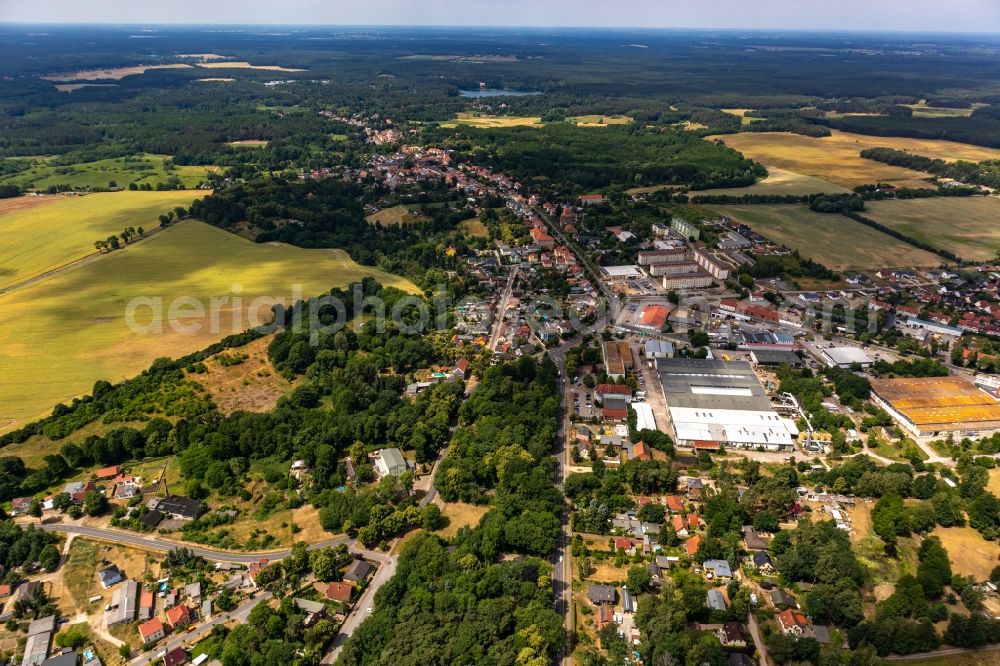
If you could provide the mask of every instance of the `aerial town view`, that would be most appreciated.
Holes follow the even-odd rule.
[[[241,1],[0,0],[0,520],[0,666],[1000,666],[1000,5],[990,0],[813,2],[514,0]]]

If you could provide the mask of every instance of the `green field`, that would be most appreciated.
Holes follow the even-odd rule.
[[[97,378],[118,381],[138,373],[159,356],[179,357],[247,327],[251,300],[266,295],[289,303],[298,284],[304,298],[372,275],[385,284],[419,292],[409,281],[354,262],[344,251],[297,248],[277,243],[257,244],[195,220],[178,223],[146,241],[0,296],[0,306],[5,314],[5,325],[0,331],[0,354],[5,372],[0,373],[0,431],[13,428],[49,412],[54,404],[88,392]],[[235,284],[241,288],[242,307],[237,311],[229,301],[221,307],[217,326],[213,326],[208,311],[201,316],[184,316],[182,323],[200,325],[200,329],[186,334],[173,329],[167,320],[168,309],[179,297],[193,297],[209,311],[212,296],[233,296]],[[135,297],[161,298],[164,319],[161,332],[142,333],[130,330],[125,321],[126,305]],[[134,318],[140,324],[149,324],[152,310],[141,307]],[[271,304],[258,303],[261,322],[265,320]]]
[[[0,247],[0,290],[96,252],[94,242],[119,233],[128,226],[143,227],[147,231],[159,228],[158,216],[180,206],[187,208],[194,199],[204,196],[201,191],[166,191],[162,192],[129,192],[95,193],[84,196],[49,197],[44,204],[22,211],[0,216],[0,232],[6,240]]]
[[[372,225],[378,223],[384,227],[405,225],[413,222],[414,217],[410,209],[401,205],[384,209],[365,217],[366,221]]]
[[[856,270],[891,267],[938,266],[942,260],[934,254],[918,249],[841,215],[822,214],[811,211],[804,205],[727,205],[712,207],[722,214],[746,223],[759,233],[835,270]]]
[[[779,195],[806,196],[811,194],[824,193],[828,194],[850,192],[847,188],[822,179],[783,169],[772,166],[768,168],[768,177],[748,187],[726,188],[689,192],[689,196],[703,196],[722,195],[726,196],[759,195]]]
[[[217,169],[213,167],[193,166],[168,166],[164,163],[171,158],[163,155],[144,154],[122,158],[113,158],[64,166],[55,165],[53,157],[12,158],[8,161],[30,164],[26,169],[15,173],[0,176],[0,184],[13,184],[30,189],[43,190],[54,185],[68,185],[76,189],[96,188],[107,189],[112,180],[118,188],[126,188],[130,183],[149,184],[154,187],[159,183],[165,183],[175,175],[186,188],[194,188],[204,181],[209,172]]]
[[[1000,250],[1000,227],[996,224],[1000,216],[1000,198],[992,197],[951,197],[904,200],[875,201],[866,203],[865,215],[881,223],[937,248],[946,249],[967,260],[979,261],[995,258]]]

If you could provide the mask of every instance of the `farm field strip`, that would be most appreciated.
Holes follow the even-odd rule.
[[[967,260],[980,261],[995,258],[1000,250],[1000,230],[996,223],[1000,215],[1000,198],[990,197],[956,197],[877,201],[867,202],[865,215],[878,222],[937,248],[946,249]]]
[[[718,195],[738,197],[746,194],[757,195],[782,195],[803,196],[820,193],[832,194],[849,192],[848,188],[836,184],[829,181],[776,167],[768,167],[768,178],[748,187],[726,188],[689,192],[690,196],[707,196]]]
[[[76,260],[96,253],[94,242],[119,233],[130,226],[152,230],[158,227],[158,216],[180,206],[185,208],[195,199],[205,194],[197,191],[167,191],[163,192],[133,192],[97,193],[84,196],[48,197],[37,199],[50,202],[7,214],[0,213],[0,231],[7,240],[0,248],[0,289],[19,283],[58,268]]]
[[[823,214],[810,211],[805,205],[785,204],[769,205],[728,205],[711,207],[720,213],[746,223],[759,233],[835,270],[858,270],[887,267],[927,267],[940,265],[942,259],[933,254],[916,248],[844,216],[833,214]]]
[[[931,176],[925,173],[863,159],[858,155],[862,150],[874,147],[888,147],[912,152],[931,158],[978,161],[1000,158],[1000,150],[940,140],[923,140],[895,137],[878,137],[834,131],[830,137],[815,138],[784,132],[751,132],[705,137],[709,140],[720,139],[728,146],[769,167],[776,167],[829,181],[847,187],[878,182],[889,182],[899,185],[914,186]]]

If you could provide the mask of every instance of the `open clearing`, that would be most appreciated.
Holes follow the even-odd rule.
[[[180,357],[247,327],[252,314],[259,323],[267,320],[271,303],[318,294],[372,276],[384,284],[419,293],[412,283],[383,271],[355,263],[343,250],[307,250],[277,243],[259,244],[191,219],[177,224],[141,243],[0,296],[0,306],[6,314],[6,324],[0,332],[0,355],[4,360],[4,372],[0,377],[0,393],[3,397],[0,430],[15,427],[50,411],[53,405],[89,391],[98,378],[118,382],[146,368],[158,356]],[[139,298],[154,299],[135,311],[135,323],[152,331],[130,330],[125,319],[128,302]],[[229,301],[219,305],[213,326],[211,297],[230,297],[238,284],[242,301],[238,309]],[[182,298],[195,299],[204,310],[200,315],[189,302],[172,318],[168,310]],[[154,311],[162,314],[162,326],[151,325]],[[251,304],[258,296],[274,299]]]
[[[198,82],[233,82],[237,79],[230,77],[210,77],[208,78],[201,78],[195,80]]]
[[[1000,197],[950,197],[919,199],[875,201],[866,203],[866,216],[934,247],[949,250],[964,259],[978,261],[995,258],[1000,248],[1000,228],[996,225],[1000,216]]]
[[[102,69],[82,70],[73,72],[52,74],[40,77],[49,81],[85,81],[108,80],[120,80],[126,77],[144,73],[148,71],[167,69],[189,69],[193,66],[187,64],[178,63],[174,64],[148,65]]]
[[[288,68],[276,65],[254,65],[244,61],[217,61],[213,62],[202,62],[198,64],[198,67],[209,69],[248,69],[283,72],[301,72],[308,71],[304,69]]]
[[[35,198],[50,203],[0,216],[0,231],[7,241],[0,246],[0,289],[16,284],[96,252],[94,242],[119,233],[128,226],[141,227],[148,231],[158,228],[158,216],[178,206],[186,207],[204,193],[193,191],[166,191],[162,192],[132,192],[98,193],[82,196]]]
[[[925,99],[916,104],[903,105],[913,110],[913,117],[920,117],[936,118],[943,117],[969,117],[975,109],[984,105],[981,103],[973,103],[969,108],[954,108],[929,106]]]
[[[689,191],[689,197],[720,195],[737,197],[748,194],[753,195],[782,195],[803,196],[820,193],[847,193],[849,189],[828,181],[776,167],[768,167],[768,178],[747,187],[713,189],[701,191]]]
[[[478,217],[473,217],[462,221],[459,225],[461,232],[467,236],[489,238],[489,233],[488,229]]]
[[[235,411],[264,412],[273,409],[281,396],[291,389],[292,384],[275,370],[268,357],[267,348],[274,336],[265,336],[242,347],[231,349],[205,360],[207,371],[203,373],[189,373],[188,378],[200,384],[210,395],[220,412],[229,414]],[[235,363],[240,357],[244,360]],[[228,361],[231,365],[223,365]]]
[[[830,215],[813,212],[803,205],[747,205],[713,206],[720,213],[747,223],[757,232],[835,270],[859,270],[888,267],[927,267],[940,265],[942,261],[938,256],[911,246],[846,217],[834,214]]]
[[[218,171],[217,167],[173,165],[168,155],[143,154],[126,157],[105,159],[91,162],[57,165],[52,157],[26,158],[14,158],[12,162],[27,162],[24,169],[0,177],[0,184],[13,184],[42,191],[52,185],[66,185],[81,189],[106,189],[113,180],[118,188],[126,188],[130,183],[155,185],[166,182],[175,176],[186,189],[193,189],[206,179],[208,173]]]
[[[1000,650],[992,649],[959,654],[951,654],[944,656],[932,657],[928,659],[912,660],[908,659],[903,663],[914,666],[1000,666]]]
[[[437,497],[434,502],[441,508],[442,515],[448,519],[448,524],[437,532],[445,538],[451,538],[455,536],[461,527],[470,526],[476,526],[491,507],[487,505],[479,505],[462,502],[446,502]]]
[[[990,476],[987,488],[989,491],[1000,496],[1000,468],[995,468],[990,470]]]
[[[525,117],[519,116],[499,116],[468,112],[458,112],[455,120],[441,123],[441,127],[452,128],[464,125],[480,128],[499,128],[519,126],[532,126],[539,127],[543,125],[540,116]]]
[[[415,219],[411,211],[407,208],[403,206],[395,206],[390,208],[384,209],[365,217],[366,221],[371,225],[378,223],[384,227],[389,226],[397,226],[412,223]]]
[[[938,527],[930,534],[940,537],[945,548],[948,552],[953,572],[958,574],[975,576],[978,581],[988,578],[990,571],[1000,563],[1000,543],[985,540],[979,532],[970,527]]]
[[[912,186],[930,176],[920,172],[863,159],[859,155],[860,151],[874,147],[889,147],[947,161],[963,160],[978,161],[1000,158],[1000,150],[940,140],[924,140],[896,137],[877,137],[834,131],[830,137],[815,138],[783,132],[751,132],[706,137],[710,140],[718,140],[768,167],[776,167],[830,181],[846,187],[879,182],[887,182]]]
[[[601,116],[603,115],[585,115],[567,118],[569,121],[577,125],[584,126],[596,126],[619,125],[629,124],[634,120],[630,117],[622,115]]]
[[[103,88],[118,87],[117,84],[85,83],[74,83],[70,84],[56,84],[54,87],[60,92],[64,92],[71,93],[77,90],[88,88]]]
[[[250,147],[254,148],[263,147],[267,146],[269,142],[266,140],[257,140],[250,139],[246,140],[242,140],[232,141],[227,144],[234,147]]]

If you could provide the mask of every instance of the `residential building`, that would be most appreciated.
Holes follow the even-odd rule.
[[[70,651],[57,656],[51,657],[42,662],[41,666],[77,666],[78,656],[75,651]]]
[[[122,573],[116,565],[113,564],[97,571],[96,574],[103,589],[107,589],[115,585],[123,580],[123,576]]]
[[[401,475],[409,470],[409,465],[402,453],[398,448],[388,448],[376,452],[375,457],[375,465],[380,477],[391,475],[397,476]]]
[[[709,273],[697,273],[674,275],[664,275],[661,282],[663,289],[669,290],[702,288],[711,286],[714,280]]]
[[[799,607],[795,599],[783,591],[777,589],[771,591],[770,596],[772,604],[777,608],[785,608],[798,609]]]
[[[201,501],[181,496],[169,496],[159,500],[153,508],[163,514],[177,520],[196,520],[201,514]]]
[[[361,559],[355,559],[343,575],[344,580],[360,583],[366,581],[374,567],[365,560]]]
[[[684,541],[684,546],[686,554],[690,557],[694,557],[697,552],[701,542],[701,538],[700,535],[696,535]]]
[[[747,638],[746,633],[742,625],[736,622],[727,622],[715,633],[724,647],[734,647],[741,648],[747,646]]]
[[[798,611],[791,608],[788,608],[777,615],[777,619],[783,633],[787,635],[800,636],[805,634],[810,625],[805,615]]]
[[[164,666],[182,666],[185,664],[189,663],[189,657],[187,652],[182,647],[178,647],[168,652],[164,656]]]
[[[706,600],[706,605],[711,609],[725,611],[728,607],[725,597],[719,589],[711,589],[707,591]]]
[[[614,604],[615,600],[615,588],[607,585],[591,584],[588,588],[588,598],[596,607],[604,604]]]
[[[728,562],[724,560],[706,560],[703,564],[703,568],[707,576],[717,579],[727,579],[732,578],[732,571]]]
[[[165,615],[168,625],[174,630],[185,627],[193,622],[190,610],[186,604],[179,604],[165,611]]]
[[[700,229],[688,221],[678,217],[674,217],[671,221],[671,229],[684,238],[696,241],[700,239]]]
[[[165,627],[162,621],[158,618],[154,618],[138,626],[138,631],[144,644],[149,645],[165,637]]]
[[[327,587],[325,593],[326,598],[343,603],[350,603],[354,589],[351,585],[341,582],[331,582]]]
[[[699,249],[694,252],[695,261],[709,274],[714,278],[721,281],[729,278],[730,272],[729,267],[724,263],[704,250]]]

